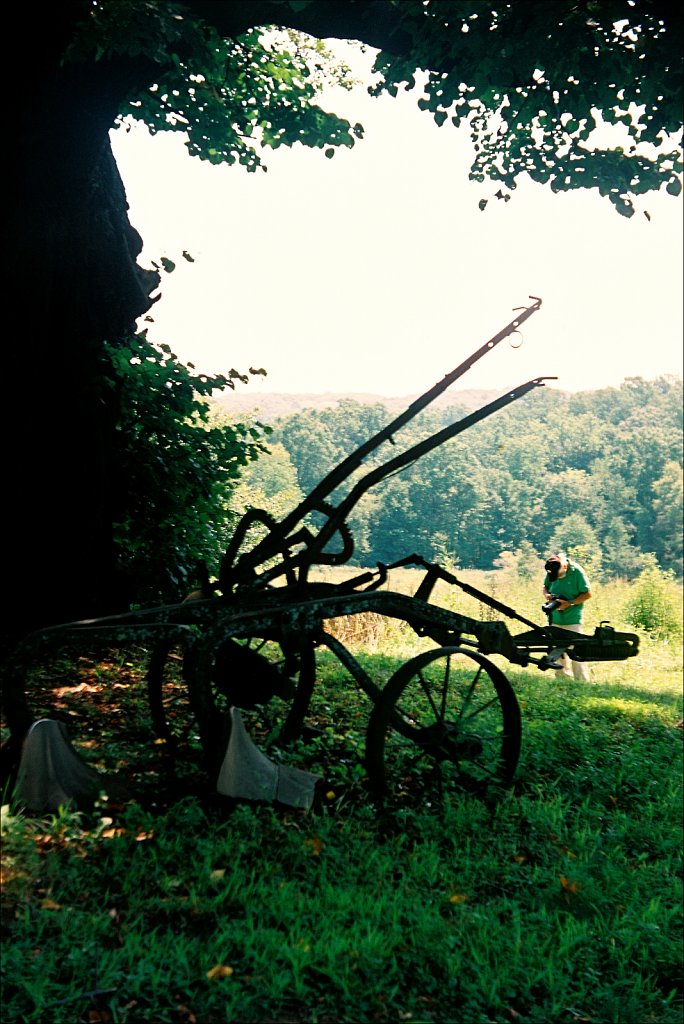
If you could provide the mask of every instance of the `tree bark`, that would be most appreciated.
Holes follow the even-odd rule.
[[[17,406],[15,418],[6,425],[5,540],[10,562],[5,577],[10,595],[2,622],[3,644],[11,644],[27,630],[50,623],[121,609],[122,594],[117,594],[111,530],[109,440],[116,416],[116,395],[103,387],[100,374],[104,340],[115,341],[135,329],[135,320],[149,308],[158,277],[135,264],[142,242],[129,223],[125,191],[110,147],[109,132],[131,82],[145,70],[142,62],[59,65],[60,54],[81,10],[78,4],[64,5],[61,20],[40,15],[31,37],[37,38],[38,70],[19,100],[12,142],[5,229],[6,277],[9,327],[4,350],[5,379]]]

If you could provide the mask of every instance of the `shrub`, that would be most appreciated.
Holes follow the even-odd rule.
[[[682,590],[675,580],[672,570],[662,571],[655,562],[655,557],[651,556],[651,562],[642,572],[635,582],[632,595],[626,604],[625,615],[629,623],[652,634],[655,638],[664,639],[682,635]]]

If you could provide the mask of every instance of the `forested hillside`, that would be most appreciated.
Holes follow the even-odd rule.
[[[360,565],[394,561],[412,552],[469,568],[490,569],[505,552],[517,553],[522,563],[556,546],[568,547],[596,574],[634,578],[652,551],[662,569],[682,573],[682,382],[674,378],[629,378],[616,388],[570,394],[547,388],[540,389],[471,428],[371,490],[362,499],[350,520],[356,546],[353,562]],[[249,469],[240,491],[245,504],[264,504],[277,515],[308,491],[342,458],[391,420],[393,414],[382,403],[366,404],[345,398],[332,407],[304,410],[276,421],[270,452]],[[369,457],[359,475],[469,412],[463,404],[426,410],[396,436],[396,448],[387,444]]]

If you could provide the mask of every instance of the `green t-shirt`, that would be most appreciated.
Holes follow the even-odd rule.
[[[544,586],[547,591],[568,601],[574,600],[577,596],[590,590],[590,584],[584,571],[578,564],[570,562],[566,573],[563,577],[552,581],[548,575],[544,578]],[[557,610],[551,613],[551,624],[560,626],[582,624],[583,603],[569,607],[563,611]]]

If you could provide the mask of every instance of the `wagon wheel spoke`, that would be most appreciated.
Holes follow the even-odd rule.
[[[425,695],[436,718],[443,719],[444,715],[444,709],[446,702],[446,692],[447,688],[446,683],[443,689],[440,712],[438,711],[434,701],[433,695],[427,680],[423,676],[421,673],[418,677],[422,691]]]
[[[371,714],[367,731],[366,762],[371,787],[378,793],[405,801],[441,798],[454,791],[481,791],[492,785],[506,785],[511,781],[519,758],[521,729],[519,707],[513,690],[501,670],[484,656],[466,649],[447,647],[423,653],[402,666],[388,682]]]

